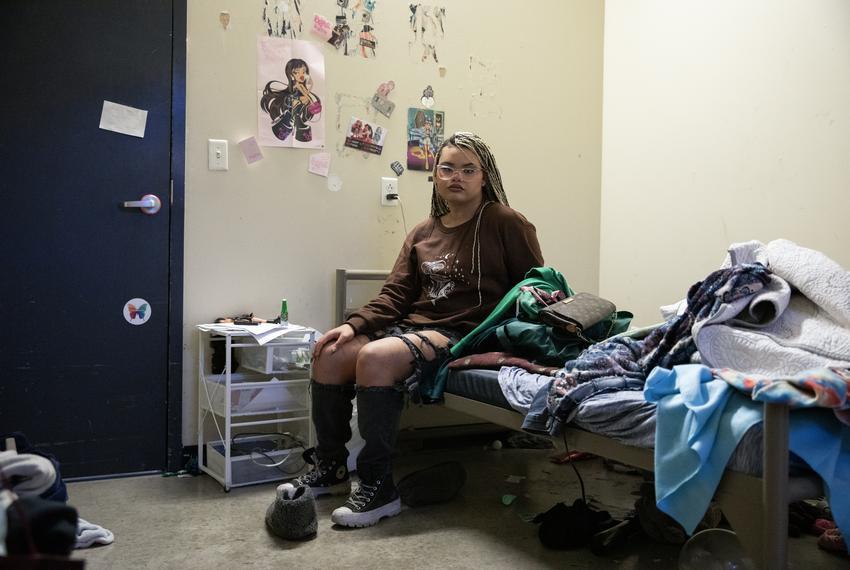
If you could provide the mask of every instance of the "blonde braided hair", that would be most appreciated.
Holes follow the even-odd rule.
[[[449,212],[448,204],[439,196],[436,186],[436,167],[439,163],[442,151],[446,146],[450,146],[471,151],[477,156],[481,163],[482,169],[485,175],[485,182],[482,189],[484,202],[497,202],[509,207],[508,200],[504,191],[500,174],[493,154],[489,147],[478,135],[467,132],[456,132],[442,142],[437,152],[433,174],[434,182],[432,190],[431,210],[430,217],[440,217]]]

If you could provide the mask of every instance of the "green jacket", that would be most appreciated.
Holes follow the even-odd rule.
[[[561,273],[551,267],[539,267],[530,269],[524,279],[509,291],[484,321],[459,341],[450,351],[451,357],[443,363],[435,376],[421,378],[417,387],[417,393],[412,394],[414,401],[419,400],[428,404],[441,400],[448,374],[448,362],[465,354],[474,353],[476,348],[491,335],[496,326],[507,318],[516,316],[517,309],[536,319],[538,309],[536,301],[530,293],[521,291],[522,287],[530,286],[539,288],[550,293],[561,289],[568,297],[574,294]]]
[[[546,365],[562,366],[565,362],[576,357],[590,344],[576,336],[553,328],[538,321],[539,304],[530,292],[522,291],[522,287],[534,287],[550,293],[559,290],[571,297],[574,293],[561,273],[550,267],[532,268],[527,274],[526,278],[511,289],[483,322],[460,340],[450,351],[451,356],[442,365],[433,378],[421,377],[418,387],[418,394],[425,404],[441,400],[448,376],[448,362],[465,355],[496,350],[506,351]],[[584,334],[586,338],[598,341],[627,330],[633,315],[626,311],[619,311],[614,319],[607,319],[589,328]]]

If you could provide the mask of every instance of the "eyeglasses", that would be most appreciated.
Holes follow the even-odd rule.
[[[482,168],[472,167],[455,168],[451,166],[443,164],[436,165],[436,176],[442,180],[451,180],[455,173],[459,173],[461,180],[467,181],[472,179],[478,172],[482,171]]]

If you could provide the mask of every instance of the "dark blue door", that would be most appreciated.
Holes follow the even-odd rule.
[[[168,1],[13,0],[3,2],[4,29],[0,37],[0,186],[2,190],[0,322],[0,432],[22,431],[39,447],[58,456],[64,477],[127,473],[162,469],[166,465],[169,296],[169,250],[172,113],[172,3]],[[143,138],[99,129],[104,100],[148,111]],[[162,209],[153,216],[122,204],[150,193],[161,199]],[[138,326],[125,319],[127,302],[136,297],[146,300],[147,323]]]

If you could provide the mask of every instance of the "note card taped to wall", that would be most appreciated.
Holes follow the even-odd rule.
[[[308,171],[311,173],[326,177],[328,176],[330,165],[330,153],[321,153],[310,154],[309,158]]]

